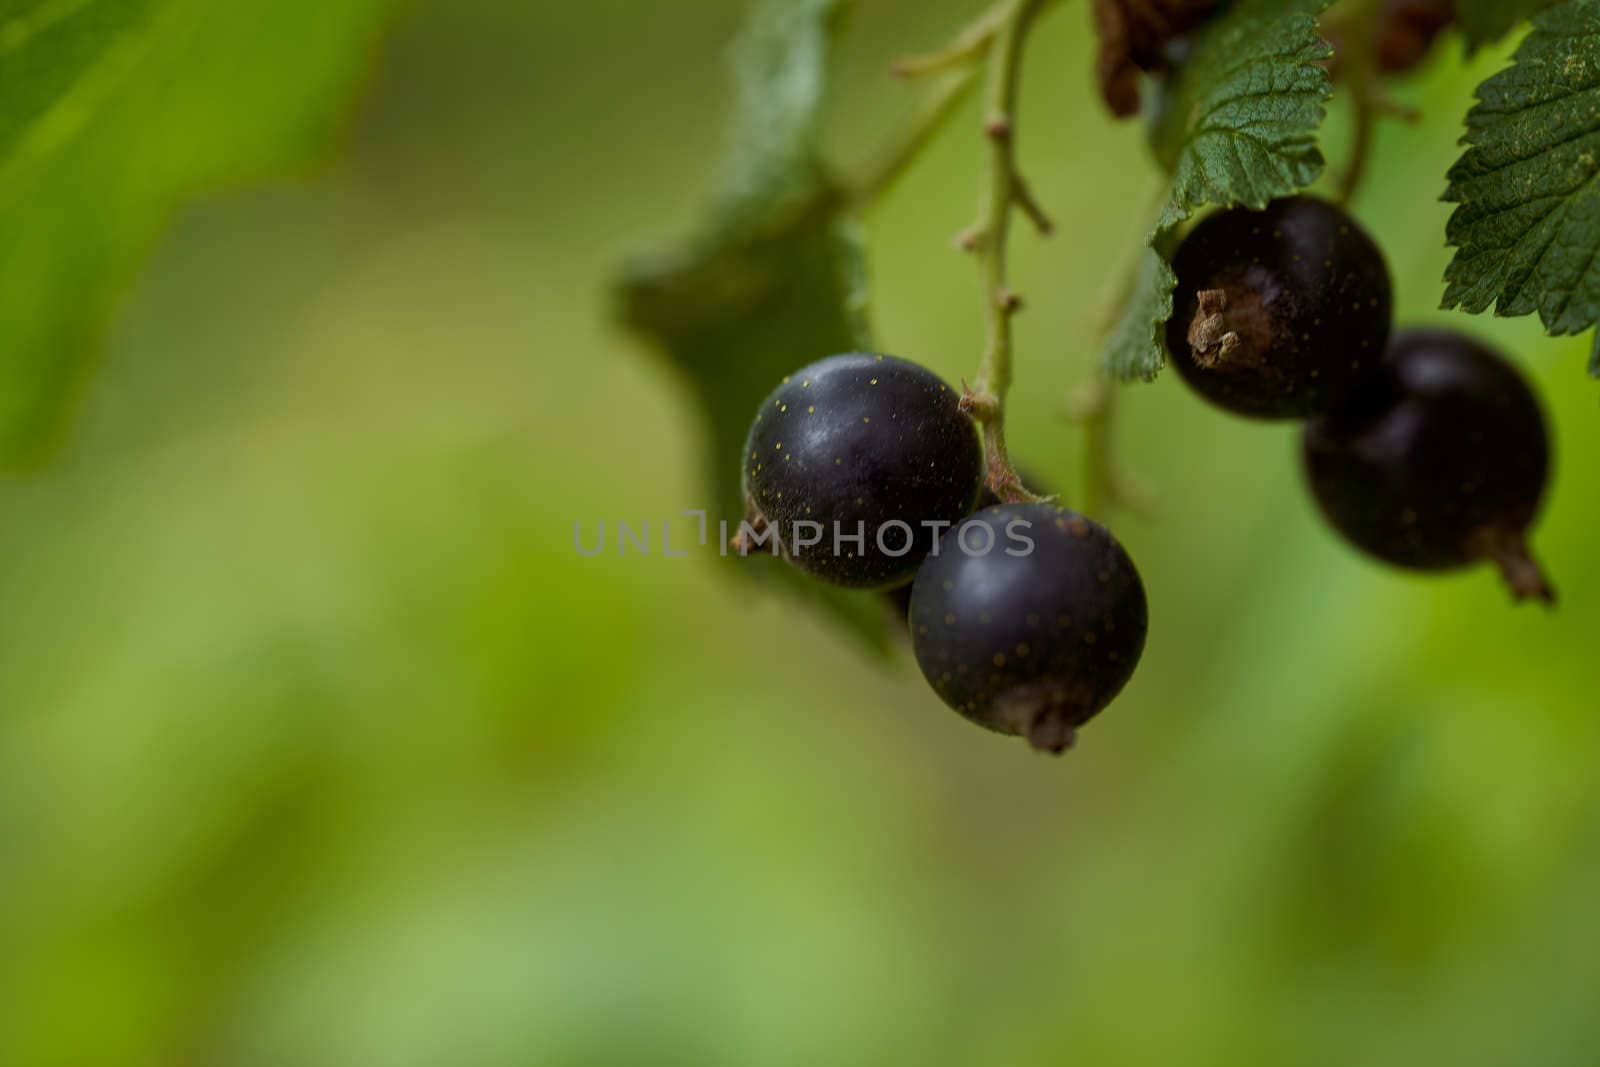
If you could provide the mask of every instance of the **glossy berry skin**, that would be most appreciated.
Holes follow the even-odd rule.
[[[907,630],[910,606],[914,583],[910,581],[882,591],[881,595],[885,600],[899,629]],[[992,488],[985,484],[981,488],[974,510],[979,510],[998,505],[1002,502]],[[1025,470],[1018,468],[1017,472],[1023,484],[1035,492],[1049,493],[1046,483],[1036,480]]]
[[[1427,571],[1451,569],[1486,560],[1499,563],[1517,598],[1553,599],[1553,593],[1529,555],[1525,535],[1538,513],[1547,481],[1550,450],[1545,422],[1537,399],[1519,372],[1501,356],[1471,338],[1441,330],[1409,330],[1396,334],[1383,363],[1334,412],[1306,426],[1303,455],[1310,486],[1325,516],[1350,542],[1376,558],[1401,567]]]
[[[1380,360],[1390,331],[1392,308],[1391,279],[1378,246],[1343,209],[1323,200],[1301,196],[1274,201],[1258,213],[1238,207],[1208,216],[1184,239],[1172,261],[1177,280],[1173,315],[1166,326],[1166,342],[1171,361],[1185,381],[1205,398],[1236,414],[1260,418],[1307,418],[1322,413],[1362,372]]]
[[[959,408],[960,394],[923,366],[893,357],[870,354],[832,356],[794,372],[763,401],[749,432],[744,451],[744,485],[748,506],[774,528],[790,563],[820,578],[845,587],[883,588],[908,580],[933,546],[940,529],[924,523],[954,523],[969,513],[978,495],[983,472],[981,442],[975,422]],[[822,543],[801,546],[797,524],[821,524],[807,527]],[[845,540],[861,532],[865,541]],[[835,530],[842,534],[835,552]]]
[[[1106,707],[1130,680],[1143,651],[1148,624],[1146,596],[1140,576],[1124,549],[1105,528],[1067,509],[1043,503],[987,507],[945,537],[917,574],[910,610],[913,650],[922,673],[947,705],[974,722],[1003,733],[1022,735],[1037,749],[1059,753],[1073,743],[1077,729]],[[985,554],[975,552],[991,539],[980,528],[986,528],[995,546]]]

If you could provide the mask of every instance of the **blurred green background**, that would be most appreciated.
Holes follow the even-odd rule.
[[[124,305],[69,446],[45,471],[0,486],[0,1064],[392,1065],[1241,1064],[1591,1064],[1600,1040],[1600,789],[1596,659],[1600,571],[1592,546],[1600,388],[1583,375],[1584,341],[1545,341],[1534,322],[1459,321],[1518,353],[1548,399],[1562,461],[1537,542],[1565,597],[1558,613],[1511,608],[1493,573],[1414,579],[1358,560],[1321,525],[1298,484],[1294,430],[1229,421],[1166,378],[1122,395],[1125,461],[1159,492],[1159,519],[1115,518],[1151,590],[1152,637],[1138,678],[1060,763],[964,724],[929,693],[905,654],[885,667],[822,622],[740,580],[715,555],[577,558],[572,523],[660,520],[705,503],[699,420],[685,382],[611,323],[613,269],[630,251],[686,229],[714,178],[730,96],[721,58],[741,16],[738,2],[431,0],[399,22],[339,164],[315,178],[212,199],[185,213]],[[1136,124],[1113,126],[1090,95],[1088,11],[1075,3],[1039,25],[1026,74],[1021,152],[1060,235],[1017,239],[1015,277],[1031,303],[1020,323],[1012,448],[1043,482],[1074,489],[1081,441],[1061,410],[1093,365],[1096,316],[1156,179]],[[981,164],[972,106],[869,222],[881,343],[957,379],[975,366],[982,335],[976,277],[949,239],[971,217]],[[1358,210],[1388,250],[1405,319],[1437,320],[1448,206],[1437,202],[1473,84],[1504,60],[1504,48],[1463,67],[1454,38],[1397,95],[1426,114],[1420,127],[1385,126]],[[939,44],[976,9],[964,0],[879,0],[862,6],[846,39],[831,141],[840,161],[862,160],[918,97],[883,75],[890,56]],[[1327,150],[1342,158],[1342,112],[1336,103]]]

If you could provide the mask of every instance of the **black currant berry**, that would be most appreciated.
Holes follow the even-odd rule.
[[[908,581],[903,584],[883,590],[881,594],[889,608],[893,619],[897,621],[899,629],[906,630],[914,582]],[[982,487],[974,510],[980,510],[1002,504],[1000,497],[985,483]],[[1018,466],[1016,472],[1023,484],[1035,492],[1050,493],[1046,483],[1035,479],[1024,469]]]
[[[1381,357],[1391,326],[1391,282],[1382,255],[1372,240],[1343,209],[1322,200],[1300,196],[1276,201],[1259,213],[1236,207],[1207,217],[1184,239],[1172,262],[1178,281],[1166,336],[1168,353],[1183,378],[1205,398],[1236,414],[1264,418],[1294,418],[1318,415],[1365,369]]]
[[[1311,488],[1328,520],[1353,544],[1383,561],[1417,570],[1444,570],[1487,560],[1499,564],[1515,596],[1553,601],[1553,592],[1529,554],[1525,534],[1538,513],[1547,480],[1550,448],[1543,415],[1535,395],[1514,366],[1482,344],[1454,332],[1418,329],[1397,333],[1383,362],[1332,413],[1307,425],[1304,438],[1305,462]]]
[[[748,505],[775,534],[787,558],[799,568],[838,585],[865,588],[888,587],[911,577],[944,528],[971,512],[983,475],[982,447],[975,422],[960,409],[960,395],[926,368],[901,359],[868,353],[832,356],[793,373],[764,401],[750,429],[744,453],[744,484]]]
[[[1026,737],[1035,748],[1059,753],[1073,743],[1077,729],[1106,707],[1121,691],[1138,664],[1147,633],[1147,602],[1140,576],[1124,549],[1105,528],[1071,511],[1048,503],[988,507],[948,533],[917,573],[910,610],[913,650],[923,674],[947,705],[981,726]]]

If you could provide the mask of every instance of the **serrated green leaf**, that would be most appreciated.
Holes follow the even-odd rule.
[[[0,3],[0,278],[0,465],[14,467],[37,459],[63,426],[118,295],[174,213],[190,196],[301,161],[322,150],[340,123],[394,3],[390,0],[228,0],[62,0],[50,3]]]
[[[845,5],[837,0],[760,0],[734,54],[741,99],[724,178],[698,233],[679,250],[638,260],[626,268],[621,287],[624,322],[659,345],[693,387],[709,420],[708,463],[717,516],[735,524],[744,515],[740,455],[751,418],[764,397],[787,372],[827,355],[865,347],[865,259],[857,226],[846,212],[844,194],[820,161],[818,121],[825,94],[832,31]],[[874,595],[835,590],[769,559],[740,560],[741,570],[778,584],[819,605],[878,650],[888,648],[885,606]]]
[[[1142,249],[1135,287],[1110,335],[1105,356],[1107,366],[1120,380],[1153,379],[1164,366],[1163,326],[1173,313],[1173,292],[1177,280],[1166,259],[1152,247]]]
[[[1553,0],[1456,0],[1456,18],[1470,50],[1499,40],[1519,24],[1552,5]]]
[[[1332,52],[1316,31],[1316,16],[1329,5],[1327,0],[1240,0],[1197,33],[1189,56],[1173,75],[1151,131],[1153,151],[1172,177],[1171,189],[1150,244],[1160,250],[1177,227],[1204,207],[1241,205],[1260,210],[1274,199],[1296,193],[1316,180],[1325,166],[1315,135],[1325,115],[1332,84],[1323,63]],[[1176,282],[1162,252],[1154,252],[1141,262],[1138,284],[1110,339],[1104,361],[1109,374],[1123,380],[1154,377],[1164,363],[1163,327],[1172,313],[1172,291]]]
[[[1173,177],[1172,197],[1161,227],[1173,226],[1206,205],[1243,205],[1259,210],[1273,199],[1299,191],[1319,177],[1325,163],[1315,140],[1332,87],[1323,63],[1332,51],[1317,33],[1315,18],[1327,5],[1326,0],[1241,0],[1197,35],[1192,52],[1174,76],[1168,103],[1151,134],[1158,158]]]
[[[1600,322],[1600,0],[1568,0],[1535,18],[1535,29],[1518,48],[1511,66],[1484,82],[1467,121],[1466,152],[1450,171],[1446,200],[1457,204],[1448,225],[1447,239],[1458,250],[1447,270],[1443,306],[1479,313],[1492,306],[1501,317],[1537,313],[1551,334],[1580,333]]]

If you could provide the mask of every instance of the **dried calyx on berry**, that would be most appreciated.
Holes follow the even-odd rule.
[[[1166,70],[1168,46],[1197,27],[1218,5],[1218,0],[1094,0],[1093,11],[1100,38],[1097,71],[1102,96],[1113,114],[1124,118],[1138,113],[1141,99],[1140,73]]]
[[[1184,239],[1172,261],[1177,280],[1173,315],[1166,327],[1167,354],[1184,380],[1205,398],[1234,413],[1261,418],[1300,418],[1318,415],[1367,368],[1379,361],[1389,334],[1392,309],[1390,277],[1380,249],[1347,212],[1332,203],[1305,195],[1272,201],[1263,211],[1232,208],[1208,216]]]

